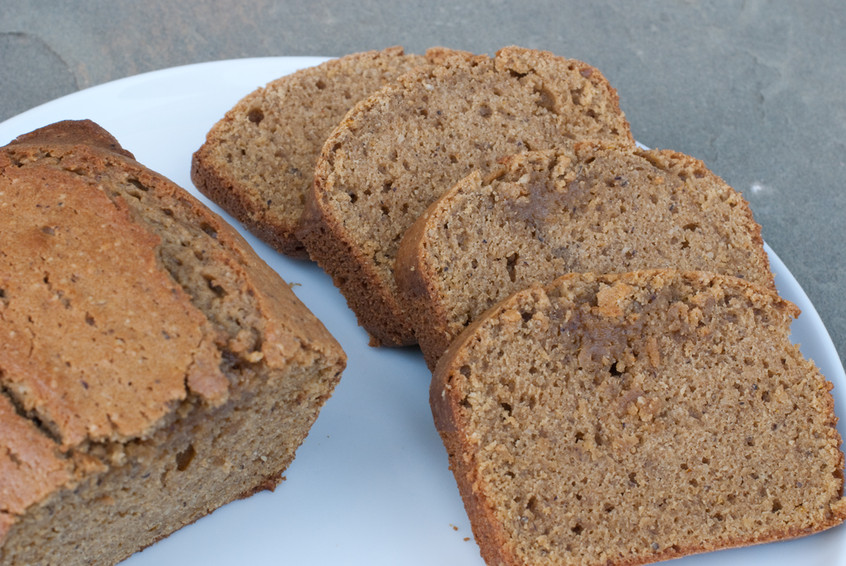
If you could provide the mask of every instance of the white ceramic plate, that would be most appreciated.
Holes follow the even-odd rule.
[[[293,289],[338,339],[349,356],[348,368],[275,493],[265,492],[228,505],[125,561],[126,566],[202,564],[301,565],[483,565],[441,443],[435,430],[428,405],[429,374],[417,349],[373,349],[329,277],[313,264],[287,259],[245,233],[260,255],[289,282],[300,284]],[[222,61],[168,69],[135,76],[75,93],[31,110],[0,124],[0,146],[21,134],[58,120],[91,118],[107,129],[144,164],[172,179],[221,212],[194,189],[189,176],[191,154],[201,145],[209,128],[245,94],[275,78],[326,59],[313,57],[281,57]],[[729,564],[772,566],[779,564],[827,565],[846,564],[846,530],[840,527],[803,539],[689,557],[675,562],[681,566]],[[793,337],[833,383],[837,411],[846,410],[846,375],[825,327],[801,288],[782,262],[768,248],[780,292],[804,311],[793,327]]]

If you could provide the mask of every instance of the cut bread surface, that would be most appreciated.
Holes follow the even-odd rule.
[[[843,461],[829,383],[788,339],[789,323],[799,311],[772,291],[732,277],[706,273],[662,270],[609,275],[574,274],[516,293],[481,316],[452,344],[437,366],[431,388],[431,407],[484,559],[490,564],[523,565],[584,564],[635,565],[711,550],[806,535],[839,524],[846,515],[843,491]]]
[[[500,50],[494,58],[441,49],[427,51],[429,65],[412,70],[357,105],[329,137],[317,162],[313,189],[308,196],[298,233],[311,255],[333,278],[361,323],[377,344],[400,345],[415,343],[414,334],[397,294],[393,271],[401,236],[426,207],[459,180],[475,170],[486,176],[503,156],[523,151],[570,145],[574,140],[592,138],[609,139],[632,144],[630,130],[618,103],[617,94],[597,70],[587,64],[535,50],[513,47]]]
[[[294,232],[303,209],[305,194],[312,184],[315,161],[328,135],[354,104],[404,72],[424,63],[423,56],[406,54],[400,46],[382,50],[351,54],[281,77],[254,91],[241,100],[210,130],[204,143],[192,157],[192,179],[198,189],[221,206],[257,236],[278,250],[291,256],[306,258],[307,254]]]
[[[500,169],[486,178],[475,173],[462,180],[430,206],[404,235],[397,257],[395,275],[399,291],[427,361],[432,368],[448,345],[469,323],[497,301],[533,283],[543,284],[568,272],[612,273],[654,268],[712,271],[740,277],[766,287],[775,288],[759,227],[743,197],[705,167],[699,160],[670,150],[642,150],[632,146],[590,141],[577,143],[573,148],[524,153],[506,158]]]

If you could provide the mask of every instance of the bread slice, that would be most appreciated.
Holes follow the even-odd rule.
[[[671,151],[645,151],[635,147],[583,141],[571,149],[525,153],[506,160],[501,169],[486,179],[475,173],[458,183],[430,207],[404,236],[397,257],[395,276],[411,322],[427,361],[432,368],[449,343],[475,318],[498,301],[534,282],[545,283],[568,272],[591,271],[603,273],[659,268],[712,271],[737,276],[775,289],[759,227],[743,198],[696,159]]]
[[[829,383],[788,339],[789,323],[798,310],[769,290],[731,277],[704,273],[663,270],[606,275],[570,274],[545,287],[535,286],[510,296],[472,324],[446,352],[436,368],[431,389],[431,406],[481,552],[489,565],[636,565],[694,553],[806,535],[839,524],[846,516],[843,489],[843,461]]]
[[[61,122],[26,135],[0,150],[0,349],[0,562],[5,565],[113,564],[231,500],[275,487],[340,376],[346,359],[337,342],[238,234],[181,188],[135,161],[107,132],[90,122]]]
[[[542,51],[511,47],[500,50],[494,58],[440,49],[428,50],[426,57],[432,64],[409,72],[356,106],[330,136],[317,163],[313,191],[309,193],[299,233],[310,254],[332,277],[375,344],[400,345],[415,343],[414,335],[397,295],[393,269],[401,236],[426,207],[456,182],[475,170],[486,176],[501,157],[526,150],[565,146],[577,139],[604,138],[631,144],[631,135],[614,90],[595,68]]]
[[[315,161],[326,138],[354,104],[404,72],[424,62],[423,56],[406,54],[400,46],[383,50],[351,54],[277,79],[251,93],[240,101],[209,131],[205,142],[192,157],[192,180],[198,189],[222,207],[258,237],[286,255],[305,258],[307,253],[293,232],[304,207],[304,195],[312,183]]]

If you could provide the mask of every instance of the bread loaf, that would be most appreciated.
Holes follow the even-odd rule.
[[[798,310],[770,290],[732,277],[696,272],[662,270],[607,275],[573,274],[515,293],[477,319],[447,350],[435,370],[430,396],[433,413],[483,556],[490,565],[638,565],[683,555],[810,534],[840,524],[846,515],[843,491],[843,460],[829,383],[788,339],[789,325]]]
[[[192,180],[198,189],[221,206],[254,234],[281,252],[297,257],[307,257],[307,252],[293,233],[303,209],[304,196],[312,183],[315,160],[328,135],[354,104],[407,70],[423,63],[423,56],[405,54],[400,46],[384,50],[351,54],[277,79],[249,94],[235,105],[208,133],[206,141],[192,157]]]
[[[113,564],[231,500],[275,487],[338,379],[346,361],[338,344],[282,281],[233,230],[181,188],[136,162],[109,134],[91,122],[61,122],[33,132],[0,149],[0,385],[0,563],[6,565]]]
[[[316,164],[313,190],[308,195],[298,234],[312,257],[330,274],[375,344],[400,345],[415,343],[414,334],[397,294],[393,268],[401,236],[428,205],[463,177],[476,170],[484,177],[493,170],[499,158],[522,151],[571,145],[574,140],[590,138],[612,139],[622,143],[632,143],[628,124],[619,108],[617,95],[599,71],[586,64],[541,51],[512,47],[500,50],[494,58],[440,49],[428,50],[426,57],[430,64],[411,71],[355,106],[329,137]]]
[[[544,284],[565,273],[583,271],[605,273],[654,268],[713,271],[739,277],[775,289],[759,227],[743,198],[696,159],[673,151],[645,151],[631,145],[621,146],[597,142],[580,142],[573,148],[521,154],[507,159],[501,168],[485,180],[476,172],[458,183],[427,210],[406,233],[400,245],[395,273],[400,293],[428,364],[432,367],[451,341],[475,318],[499,300],[535,282]]]

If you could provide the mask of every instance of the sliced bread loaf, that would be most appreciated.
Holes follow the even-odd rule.
[[[840,523],[846,516],[843,488],[843,463],[829,383],[788,339],[789,325],[798,310],[769,290],[729,276],[667,270],[608,275],[570,274],[543,288],[536,286],[512,295],[479,318],[453,343],[438,364],[431,387],[431,406],[480,549],[489,565],[636,565],[689,554],[810,534]]]
[[[277,79],[243,98],[209,131],[205,142],[194,155],[192,163],[192,179],[198,189],[221,206],[257,236],[281,252],[298,257],[307,257],[306,251],[293,233],[303,209],[304,195],[312,183],[315,161],[326,138],[353,105],[402,73],[424,62],[423,56],[405,54],[400,46],[384,50],[351,54]]]
[[[425,357],[432,368],[448,345],[471,321],[496,302],[534,282],[544,284],[568,272],[590,271],[604,273],[656,268],[712,271],[740,277],[774,289],[774,285],[759,228],[743,198],[696,159],[672,151],[645,151],[629,145],[624,147],[596,142],[582,142],[571,149],[526,153],[507,159],[500,170],[487,179],[473,173],[441,197],[415,223],[401,242],[395,271],[398,287]]]
[[[631,135],[614,90],[597,70],[583,63],[558,57],[546,52],[513,47],[500,50],[494,58],[438,49],[427,52],[428,65],[411,71],[357,105],[331,134],[316,165],[314,186],[308,197],[298,234],[312,256],[333,278],[361,323],[377,344],[396,345],[415,343],[414,334],[397,295],[393,269],[401,236],[427,206],[459,180],[475,170],[486,176],[502,157],[525,150],[567,146],[577,139],[604,138],[631,144]]]
[[[110,135],[91,122],[62,122],[26,135],[0,150],[0,441],[0,563],[7,565],[113,564],[230,501],[276,485],[339,378],[346,360],[338,344],[282,281],[231,228],[181,188],[136,162]]]

